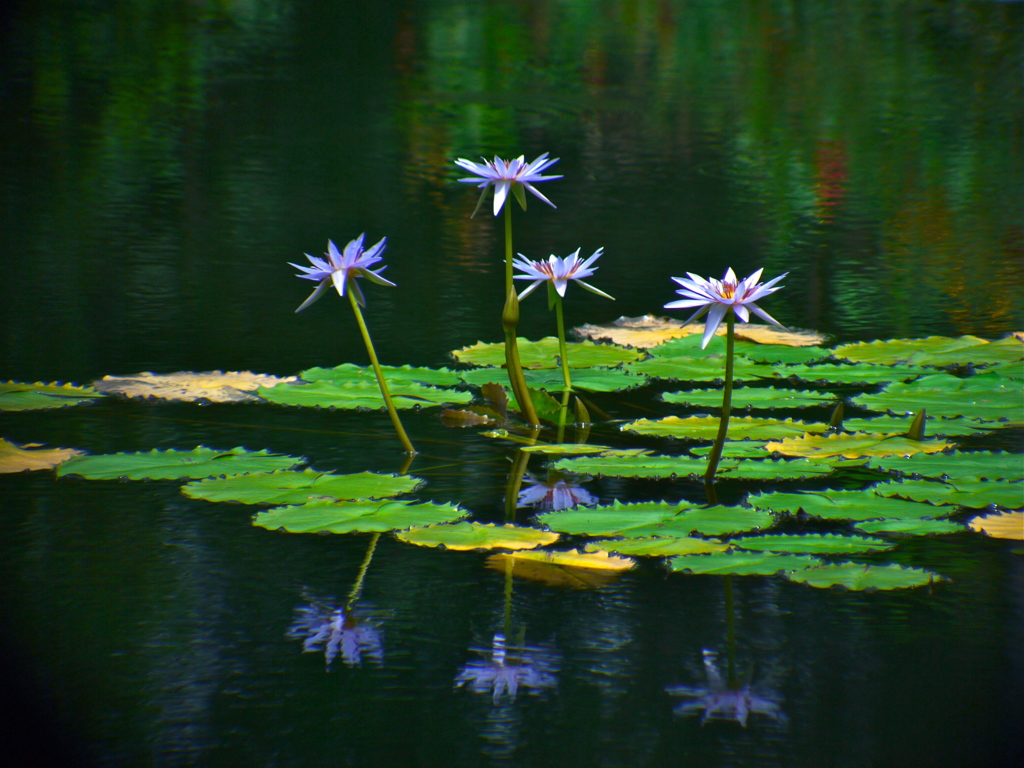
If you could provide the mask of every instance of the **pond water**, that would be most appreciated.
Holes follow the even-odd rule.
[[[91,382],[109,373],[244,370],[287,376],[311,367],[368,362],[348,306],[331,296],[296,316],[309,287],[288,265],[366,232],[370,243],[386,235],[389,288],[367,285],[367,318],[383,363],[450,367],[452,349],[501,339],[502,231],[451,161],[551,153],[563,178],[542,187],[557,209],[534,199],[516,218],[516,249],[533,258],[606,249],[593,281],[617,302],[570,288],[565,307],[569,326],[658,313],[676,297],[670,276],[789,272],[784,289],[763,303],[779,321],[845,341],[971,334],[993,340],[1024,327],[1024,4],[988,2],[643,2],[407,0],[361,4],[314,0],[152,0],[119,4],[26,0],[5,14],[0,102],[0,232],[4,256],[0,380]],[[936,571],[951,580],[915,590],[864,592],[813,589],[779,577],[684,576],[649,558],[627,573],[568,586],[510,577],[484,553],[415,548],[388,535],[295,535],[251,526],[254,507],[188,499],[175,481],[96,482],[39,471],[0,476],[5,534],[0,545],[4,671],[20,705],[4,726],[15,761],[44,757],[102,765],[560,765],[1009,765],[1024,757],[1024,561],[1011,542],[966,533],[908,540],[884,560]],[[108,399],[81,407],[0,413],[4,439],[105,452],[245,446],[305,457],[320,472],[399,472],[403,462],[386,413]],[[417,497],[460,504],[481,522],[503,521],[512,447],[472,429],[450,429],[427,407],[402,416],[420,452],[407,471],[428,482]],[[674,413],[651,388],[600,395],[591,442],[668,449],[664,440],[624,441],[620,420]],[[672,713],[710,692],[729,669],[753,682],[746,723]],[[662,499],[703,503],[699,481],[588,481],[585,488],[602,502]],[[504,669],[524,663],[518,692],[473,689],[501,666],[494,636],[523,631],[529,651],[508,650]],[[341,609],[362,621],[360,665],[351,647],[331,651],[311,638]],[[523,301],[520,336],[553,336],[554,320],[537,297]],[[1021,453],[1019,429],[966,444]],[[723,503],[777,486],[723,481]],[[533,457],[528,472],[542,478],[546,461]]]

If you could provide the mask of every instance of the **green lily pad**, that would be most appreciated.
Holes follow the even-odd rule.
[[[647,377],[616,368],[580,368],[573,370],[571,376],[573,389],[605,392],[625,390],[645,385],[648,381]],[[555,392],[564,391],[564,382],[561,369],[548,369],[526,370],[524,374],[529,387]],[[497,381],[507,382],[507,375],[504,369],[494,368],[477,368],[458,372],[462,380],[471,385],[478,386]]]
[[[828,475],[834,470],[829,462],[806,459],[787,460],[783,459],[767,459],[765,460],[749,460],[728,462],[724,460],[719,464],[718,475],[731,479],[752,480],[795,480]]]
[[[603,477],[661,478],[665,479],[703,475],[708,465],[707,459],[681,456],[650,455],[644,453],[637,455],[603,455],[559,460],[553,464],[553,468],[560,471]],[[721,467],[735,466],[736,460],[723,460]]]
[[[473,522],[465,522],[439,526],[416,528],[397,534],[397,538],[412,544],[430,547],[442,547],[453,550],[494,549],[516,550],[529,549],[554,543],[559,539],[559,534],[532,528],[509,525],[484,524]]]
[[[716,438],[719,426],[719,418],[710,416],[691,416],[687,417],[669,416],[661,419],[641,419],[623,424],[620,430],[642,434],[693,440],[712,440]],[[828,425],[823,423],[804,422],[791,419],[781,420],[746,417],[731,417],[729,423],[729,435],[735,439],[764,439],[783,438],[790,435],[802,435],[808,432],[822,432],[828,429]]]
[[[84,387],[56,382],[50,383],[25,383],[9,381],[0,383],[0,410],[17,411],[65,407],[93,401],[105,396],[91,387]]]
[[[829,392],[803,391],[778,387],[736,387],[732,393],[732,409],[756,409],[799,408],[818,405],[826,405],[835,400],[836,396]],[[722,391],[717,389],[701,389],[681,392],[665,392],[661,398],[666,402],[720,408],[722,403]]]
[[[888,519],[855,523],[854,528],[869,534],[924,535],[936,535],[965,532],[967,529],[964,525],[946,520],[922,519],[912,520]]]
[[[624,366],[624,370],[640,375],[663,380],[694,381],[709,381],[724,380],[725,372],[725,357],[711,356],[709,357],[654,357],[638,362],[630,363]],[[770,365],[759,364],[737,355],[734,359],[734,381],[744,381],[753,379],[774,377],[776,369]]]
[[[385,378],[389,386],[409,383],[435,387],[454,387],[461,383],[460,374],[456,371],[444,368],[438,369],[405,365],[400,367],[392,366],[381,366]],[[364,367],[348,363],[331,368],[316,367],[300,372],[299,377],[306,382],[327,381],[339,384],[352,381],[367,381],[377,386],[376,375],[372,367]]]
[[[715,539],[707,539],[686,536],[671,538],[658,537],[628,538],[613,540],[602,540],[588,543],[585,551],[605,551],[630,556],[672,556],[690,554],[704,554],[727,551],[729,544]]]
[[[466,511],[451,503],[409,502],[358,500],[354,501],[327,501],[322,500],[302,504],[279,507],[258,513],[253,521],[253,525],[271,530],[280,530],[292,533],[322,533],[383,532],[451,522],[466,516]]]
[[[387,498],[413,491],[423,483],[421,479],[406,475],[381,474],[369,472],[340,475],[316,472],[310,468],[300,472],[282,471],[234,476],[194,481],[183,486],[185,496],[216,502],[232,501],[241,503],[274,505],[299,504],[320,500],[370,500]]]
[[[869,386],[886,382],[904,381],[935,372],[925,367],[874,365],[865,363],[853,365],[823,363],[814,365],[791,365],[776,370],[776,375],[782,377],[794,377],[809,382],[823,382],[833,384],[840,384]]]
[[[952,447],[952,444],[937,438],[931,439],[915,440],[904,435],[891,435],[862,433],[844,434],[814,435],[808,434],[767,443],[766,449],[789,456],[809,457],[816,459],[821,458],[842,457],[851,459],[860,457],[908,455],[918,453],[937,453]]]
[[[794,346],[787,344],[758,343],[737,337],[734,348],[735,354],[757,362],[770,364],[781,363],[787,364],[804,363],[828,357],[831,351],[818,346]],[[714,357],[723,358],[726,351],[726,340],[724,335],[715,335],[706,347],[702,349],[703,333],[695,333],[690,335],[666,341],[659,345],[652,347],[649,351],[653,357],[671,358],[682,357]]]
[[[570,368],[587,368],[597,366],[613,367],[625,362],[636,360],[643,352],[618,346],[606,344],[599,345],[589,341],[568,343],[567,348]],[[560,367],[557,358],[560,354],[558,338],[547,337],[535,342],[517,337],[517,343],[521,364],[525,369],[550,368]],[[500,367],[505,365],[504,343],[478,343],[453,351],[452,355],[460,362],[467,363],[478,366],[491,366]]]
[[[882,496],[892,496],[939,505],[954,505],[972,508],[981,508],[994,504],[1010,509],[1024,509],[1024,482],[990,481],[958,481],[944,482],[921,480],[908,480],[903,482],[881,483],[875,486],[873,490]]]
[[[688,572],[694,574],[721,575],[758,575],[767,576],[794,571],[798,571],[820,565],[820,559],[806,555],[788,555],[768,553],[752,553],[732,551],[731,552],[702,555],[684,555],[671,558],[668,562],[670,569],[677,572]]]
[[[953,510],[928,504],[881,496],[871,489],[859,490],[808,492],[773,492],[749,495],[747,501],[756,508],[774,512],[795,514],[801,510],[809,516],[832,520],[860,521],[886,518],[905,519],[936,518],[951,514]]]
[[[888,415],[868,419],[858,418],[844,419],[843,429],[852,432],[905,435],[911,427],[915,416],[894,416]],[[976,434],[987,425],[961,417],[955,418],[933,418],[929,411],[925,427],[925,434],[932,437],[947,436],[959,436]]]
[[[57,470],[57,476],[76,475],[93,480],[140,479],[165,480],[191,479],[290,469],[304,463],[305,458],[272,453],[266,450],[252,451],[239,447],[223,451],[200,446],[190,451],[156,449],[146,452],[80,456],[64,463]]]
[[[799,535],[770,534],[753,537],[744,537],[733,539],[730,543],[735,547],[746,550],[794,554],[819,554],[823,555],[842,554],[850,554],[891,549],[895,544],[881,540],[865,537],[834,534],[805,534]]]
[[[1024,418],[1024,402],[1021,395],[1021,388],[1005,378],[988,374],[981,374],[963,379],[946,374],[934,374],[911,383],[892,383],[881,392],[874,394],[866,394],[853,398],[852,402],[865,408],[879,412],[915,413],[927,408],[928,415],[945,417],[964,416],[973,419],[985,420],[1010,419],[1019,420]]]
[[[550,455],[576,455],[599,454],[614,450],[606,446],[585,444],[554,443],[556,444],[540,444],[522,447],[521,450],[526,453],[536,453]]]
[[[790,580],[820,588],[841,586],[853,591],[870,590],[885,590],[917,587],[943,580],[941,576],[926,570],[893,565],[867,565],[849,562],[835,565],[825,565],[814,568],[786,574]]]
[[[705,536],[717,536],[770,527],[774,520],[770,513],[749,508],[716,506],[705,508],[695,508],[686,503],[649,502],[626,504],[617,501],[612,505],[555,511],[539,515],[538,521],[554,530],[566,533],[605,537],[624,536],[634,538],[657,537],[687,537],[694,533]]]
[[[841,345],[834,350],[835,357],[857,362],[864,362],[880,364],[906,364],[936,366],[1005,363],[1024,360],[1024,342],[1012,336],[998,341],[991,342],[969,335],[956,338],[934,336],[923,339],[902,339]]]
[[[932,478],[951,478],[954,482],[964,480],[1024,480],[1024,454],[978,451],[973,452],[938,453],[928,454],[921,453],[908,456],[898,456],[870,459],[868,466],[886,471]]]
[[[769,452],[765,449],[766,441],[748,440],[726,440],[723,447],[722,458],[754,458],[759,459],[767,457]],[[696,446],[688,448],[691,454],[702,456],[709,456],[714,446],[708,445],[706,446]]]
[[[284,383],[269,389],[260,387],[259,395],[269,401],[284,405],[293,406],[350,409],[362,408],[383,409],[385,405],[375,379],[362,378],[358,376],[346,381],[319,380],[308,383]],[[474,396],[470,392],[424,386],[410,381],[387,384],[396,408],[430,407],[446,404],[463,404],[471,402]]]

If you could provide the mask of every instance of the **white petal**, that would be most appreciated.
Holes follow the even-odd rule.
[[[723,304],[715,304],[710,310],[706,321],[705,328],[702,340],[702,349],[706,348],[707,345],[724,318],[730,307]]]
[[[767,321],[784,330],[789,330],[784,326],[755,304],[747,304],[748,308],[756,314]]]
[[[340,296],[344,296],[345,285],[346,281],[347,273],[345,270],[338,270],[333,272],[331,277],[333,284]]]
[[[505,203],[511,184],[509,181],[496,181],[494,187],[494,194],[493,212],[496,217]]]

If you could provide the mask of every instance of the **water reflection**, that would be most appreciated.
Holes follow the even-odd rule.
[[[462,687],[468,684],[468,688],[476,692],[485,693],[492,692],[492,702],[497,706],[505,693],[510,701],[514,701],[521,687],[534,694],[557,686],[558,654],[554,648],[545,646],[528,646],[519,641],[509,649],[504,633],[499,632],[494,634],[492,646],[488,647],[473,646],[470,651],[482,655],[482,659],[470,662],[463,667],[456,678],[455,687]]]

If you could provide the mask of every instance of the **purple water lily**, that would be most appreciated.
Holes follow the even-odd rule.
[[[788,273],[783,274],[764,284],[757,283],[764,269],[759,269],[747,278],[739,281],[730,267],[721,281],[711,278],[707,280],[688,272],[689,279],[672,277],[683,288],[675,291],[685,299],[664,304],[665,308],[699,308],[685,323],[688,324],[708,312],[701,348],[705,348],[730,309],[744,323],[749,322],[750,311],[785,331],[782,325],[753,302],[779,290],[782,286],[775,287]]]
[[[521,687],[538,692],[542,689],[557,686],[557,659],[552,652],[542,648],[522,647],[509,651],[506,647],[505,634],[495,633],[492,648],[472,648],[471,650],[484,656],[484,660],[468,662],[456,678],[455,687],[461,687],[468,683],[472,690],[485,693],[492,692],[492,702],[497,705],[505,692],[514,701]]]
[[[344,297],[346,285],[350,287],[360,306],[365,306],[365,300],[361,290],[356,282],[356,278],[365,277],[376,283],[395,287],[394,283],[379,275],[387,267],[381,267],[376,271],[370,270],[371,266],[382,260],[381,254],[386,246],[386,237],[368,249],[363,249],[365,233],[347,244],[341,253],[329,239],[326,260],[306,254],[313,267],[289,264],[305,273],[296,277],[320,282],[318,286],[302,305],[297,308],[296,313],[301,311],[319,299],[328,283],[332,283],[340,296]]]
[[[454,160],[460,168],[476,175],[458,180],[462,183],[476,183],[483,191],[477,206],[478,211],[482,203],[488,187],[493,185],[494,189],[493,213],[496,217],[506,202],[510,190],[520,185],[551,206],[557,207],[534,187],[534,183],[562,178],[562,176],[543,176],[542,172],[557,162],[559,158],[549,159],[546,152],[530,163],[526,163],[523,155],[511,161],[503,160],[496,156],[493,161],[484,160],[482,164],[463,159]],[[521,204],[525,209],[525,197],[520,189],[516,191]]]
[[[533,261],[520,254],[520,258],[513,261],[514,266],[525,274],[514,275],[514,279],[535,281],[518,295],[520,301],[542,284],[550,281],[560,297],[564,297],[569,280],[574,280],[587,290],[603,297],[614,300],[612,296],[584,282],[581,278],[593,276],[597,268],[591,266],[603,253],[603,248],[599,248],[586,260],[579,258],[579,248],[572,254],[564,258],[551,255],[547,261]]]
[[[787,719],[775,694],[765,691],[755,692],[750,684],[729,686],[717,666],[716,653],[704,649],[703,660],[708,683],[706,687],[675,686],[666,688],[668,694],[688,697],[695,700],[680,705],[673,710],[675,714],[686,716],[703,712],[702,724],[714,719],[733,720],[746,727],[750,713],[765,715],[784,725]]]

